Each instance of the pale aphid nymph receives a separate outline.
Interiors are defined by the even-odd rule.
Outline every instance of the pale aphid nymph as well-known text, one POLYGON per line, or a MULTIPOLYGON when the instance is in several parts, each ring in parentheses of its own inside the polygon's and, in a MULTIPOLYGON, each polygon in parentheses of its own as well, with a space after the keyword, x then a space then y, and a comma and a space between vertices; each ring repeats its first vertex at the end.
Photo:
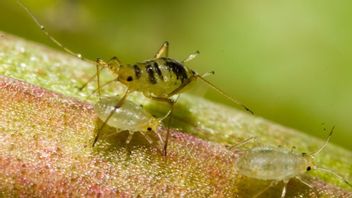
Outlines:
POLYGON ((128 131, 129 135, 126 140, 127 145, 131 141, 132 137, 135 132, 140 132, 146 139, 151 145, 153 141, 149 136, 153 133, 157 136, 162 146, 164 142, 158 131, 161 126, 161 122, 163 118, 156 118, 148 112, 141 106, 129 100, 125 100, 124 105, 117 109, 114 108, 116 101, 121 98, 117 96, 113 97, 108 97, 102 98, 99 102, 95 104, 94 108, 97 115, 99 119, 104 121, 111 113, 113 110, 113 114, 106 124, 111 127, 115 128, 117 133, 124 131, 128 131))
POLYGON ((239 152, 239 157, 235 161, 235 169, 238 173, 247 177, 262 180, 270 180, 272 181, 269 186, 257 193, 254 197, 257 197, 272 186, 280 182, 284 182, 284 185, 281 194, 281 198, 285 197, 287 184, 291 178, 295 178, 310 187, 310 185, 300 177, 307 172, 314 170, 323 171, 334 175, 344 181, 347 185, 352 186, 348 181, 341 176, 331 170, 319 167, 315 163, 314 157, 323 150, 328 143, 333 131, 334 127, 333 127, 324 145, 315 152, 310 154, 304 153, 294 153, 290 151, 277 148, 267 147, 257 147, 239 152))

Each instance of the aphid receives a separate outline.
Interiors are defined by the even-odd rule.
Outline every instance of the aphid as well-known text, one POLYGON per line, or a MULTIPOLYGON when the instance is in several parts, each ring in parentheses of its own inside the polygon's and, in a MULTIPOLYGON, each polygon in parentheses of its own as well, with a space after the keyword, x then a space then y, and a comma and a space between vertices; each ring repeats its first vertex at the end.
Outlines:
POLYGON ((342 180, 347 184, 352 187, 352 185, 345 179, 331 170, 319 167, 315 165, 314 160, 315 156, 321 152, 325 147, 328 143, 333 132, 334 128, 333 127, 324 145, 319 149, 315 152, 310 154, 304 153, 299 154, 284 150, 267 147, 257 147, 247 150, 243 151, 237 159, 236 158, 235 165, 236 171, 240 174, 252 178, 262 180, 271 180, 271 184, 254 196, 257 197, 272 186, 282 181, 284 184, 281 195, 281 198, 285 197, 286 191, 286 186, 290 179, 295 178, 311 188, 311 186, 300 177, 305 173, 314 170, 318 170, 327 172, 334 175, 342 180))
POLYGON ((164 118, 155 118, 140 105, 136 104, 129 100, 125 100, 124 105, 117 109, 115 109, 114 104, 121 98, 117 96, 115 97, 106 97, 101 99, 94 107, 95 111, 97 114, 100 120, 105 120, 110 114, 113 110, 113 114, 106 124, 112 127, 116 128, 116 133, 124 131, 128 131, 129 135, 126 140, 127 145, 131 141, 132 137, 135 132, 140 132, 146 139, 151 145, 153 142, 149 136, 152 132, 157 136, 159 140, 163 146, 164 142, 160 134, 158 132, 160 126, 161 128, 161 122, 164 118))
MULTIPOLYGON (((198 52, 191 54, 184 60, 180 62, 174 59, 168 58, 168 49, 169 45, 166 41, 157 52, 153 59, 133 64, 123 64, 114 56, 110 61, 106 62, 100 59, 97 60, 98 72, 97 76, 99 76, 99 72, 100 68, 108 68, 111 72, 117 76, 117 80, 126 86, 127 88, 121 100, 115 104, 115 109, 120 107, 129 93, 134 91, 141 92, 147 97, 151 99, 168 103, 171 106, 170 111, 172 113, 174 102, 171 97, 182 92, 185 87, 197 79, 201 79, 202 80, 235 103, 243 106, 246 110, 250 111, 248 108, 228 96, 222 91, 206 80, 199 74, 185 66, 184 63, 195 58, 198 52)), ((167 143, 169 134, 167 132, 164 149, 164 154, 166 154, 167 143)), ((99 78, 98 79, 98 90, 100 85, 99 78)), ((105 122, 110 119, 109 115, 105 122)))
MULTIPOLYGON (((88 80, 81 88, 82 90, 87 84, 87 83, 96 77, 97 79, 98 93, 100 97, 101 93, 100 80, 100 71, 104 68, 108 68, 118 81, 126 86, 126 89, 120 100, 115 103, 115 109, 120 108, 123 104, 128 95, 132 92, 140 92, 149 99, 168 103, 170 106, 170 115, 173 110, 174 102, 171 98, 175 95, 180 94, 184 89, 188 85, 195 80, 200 79, 214 89, 219 93, 230 100, 234 103, 243 107, 247 111, 253 114, 253 112, 247 107, 238 101, 224 93, 223 91, 204 78, 207 75, 214 72, 209 72, 205 74, 201 75, 184 65, 187 62, 195 58, 199 53, 198 51, 189 55, 187 58, 182 61, 178 61, 168 57, 169 46, 169 42, 164 42, 153 58, 145 61, 132 64, 124 64, 115 57, 106 62, 98 58, 96 62, 97 69, 97 73, 88 80)), ((28 13, 49 39, 68 53, 81 59, 83 59, 82 55, 74 53, 72 51, 65 47, 49 34, 29 10, 23 4, 18 1, 18 2, 28 13)), ((94 140, 93 145, 94 146, 98 139, 101 130, 113 115, 114 111, 113 109, 98 131, 97 135, 94 140)), ((164 148, 164 153, 166 156, 166 151, 169 134, 169 129, 167 131, 164 148)))

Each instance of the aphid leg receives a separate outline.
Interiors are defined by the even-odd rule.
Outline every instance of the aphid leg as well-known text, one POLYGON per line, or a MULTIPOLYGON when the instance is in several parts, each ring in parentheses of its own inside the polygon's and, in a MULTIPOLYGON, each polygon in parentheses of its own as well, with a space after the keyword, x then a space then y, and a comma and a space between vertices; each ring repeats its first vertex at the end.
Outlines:
MULTIPOLYGON (((101 85, 100 88, 102 88, 118 80, 117 79, 116 77, 115 79, 108 81, 101 85)), ((88 98, 90 96, 99 90, 97 87, 96 89, 91 92, 89 96, 88 94, 88 98)))
POLYGON ((108 138, 117 134, 126 131, 124 130, 117 129, 116 128, 115 133, 104 134, 103 136, 104 138, 108 138))
POLYGON ((185 63, 192 60, 198 56, 200 52, 197 50, 197 51, 191 54, 185 59, 182 61, 181 62, 181 63, 185 63))
MULTIPOLYGON (((95 77, 100 78, 100 72, 105 68, 113 68, 114 70, 118 70, 121 63, 118 59, 117 57, 112 57, 107 63, 102 60, 103 59, 97 58, 96 63, 96 73, 92 76, 80 87, 79 88, 80 91, 87 86, 89 82, 93 80, 95 77)), ((98 88, 97 90, 100 91, 99 89, 100 89, 98 84, 98 88)), ((97 81, 100 82, 99 78, 97 81)))
POLYGON ((229 96, 223 91, 219 88, 217 87, 213 84, 204 78, 202 78, 204 77, 198 74, 195 74, 195 77, 200 79, 207 84, 212 88, 225 97, 234 103, 243 107, 244 109, 252 114, 253 114, 255 113, 246 106, 240 102, 229 96))
POLYGON ((101 94, 100 79, 100 68, 104 68, 99 66, 106 63, 105 62, 98 58, 96 62, 96 72, 97 76, 96 74, 97 80, 97 85, 99 100, 101 99, 101 94))
POLYGON ((253 198, 257 198, 258 197, 266 191, 273 186, 277 184, 277 182, 276 181, 272 181, 270 184, 259 192, 254 195, 253 198))
MULTIPOLYGON (((148 142, 148 143, 152 145, 153 144, 153 140, 150 138, 148 134, 144 133, 142 133, 142 134, 148 142)), ((159 144, 159 145, 162 149, 163 144, 163 140, 161 138, 160 134, 156 133, 158 132, 153 131, 158 137, 160 141, 159 144)), ((162 150, 160 148, 156 147, 156 148, 158 151, 159 152, 162 154, 163 154, 162 150)))
POLYGON ((314 188, 312 186, 305 181, 300 177, 297 176, 296 179, 300 181, 300 182, 304 184, 310 188, 314 188))
MULTIPOLYGON (((162 118, 165 119, 167 115, 168 116, 172 114, 174 107, 175 101, 172 101, 174 100, 168 98, 164 98, 152 97, 153 100, 161 101, 162 102, 166 102, 170 105, 170 109, 167 114, 162 118)), ((168 139, 170 134, 168 133, 170 133, 169 128, 171 124, 171 116, 170 116, 168 121, 168 125, 166 126, 168 126, 166 135, 163 148, 163 155, 165 156, 167 155, 167 151, 168 139)))
POLYGON ((288 180, 284 180, 283 182, 284 184, 283 189, 281 194, 281 198, 284 198, 286 194, 287 188, 287 186, 288 180))
MULTIPOLYGON (((121 63, 118 59, 117 57, 112 57, 107 63, 101 59, 99 58, 97 58, 96 63, 96 72, 95 76, 97 77, 97 88, 93 93, 97 91, 98 91, 99 100, 101 97, 101 88, 102 88, 100 84, 100 71, 104 68, 113 68, 116 70, 118 70, 121 63)), ((94 78, 91 77, 81 88, 87 85, 89 81, 90 81, 94 78)), ((114 81, 118 79, 116 78, 111 81, 107 82, 109 83, 114 81)))
POLYGON ((169 92, 168 97, 172 97, 172 96, 180 93, 183 88, 184 88, 190 83, 195 80, 197 79, 195 78, 189 78, 188 82, 185 82, 177 88, 170 93, 169 92))
POLYGON ((167 131, 164 144, 163 151, 164 156, 168 155, 167 154, 167 149, 168 141, 170 134, 170 129, 172 117, 172 113, 174 109, 174 105, 175 103, 174 100, 171 104, 170 103, 171 107, 168 114, 170 115, 169 119, 168 120, 167 131))
POLYGON ((94 147, 96 143, 99 138, 101 132, 104 127, 109 120, 112 116, 116 110, 117 109, 122 106, 122 105, 126 98, 129 92, 129 90, 127 89, 122 97, 116 104, 114 107, 114 108, 104 122, 100 127, 93 142, 93 145, 92 146, 94 147))
POLYGON ((168 41, 165 41, 161 46, 157 53, 155 54, 154 58, 167 57, 168 57, 168 53, 169 43, 168 41))
MULTIPOLYGON (((97 76, 98 72, 98 71, 88 79, 84 84, 79 87, 78 88, 79 91, 82 91, 88 84, 90 82, 97 76)), ((99 70, 99 72, 103 69, 105 69, 101 67, 99 70)))
POLYGON ((162 146, 164 145, 164 141, 159 133, 155 131, 153 131, 157 136, 162 146))
POLYGON ((143 133, 142 134, 148 142, 149 144, 153 144, 153 141, 147 134, 143 133))
POLYGON ((126 144, 129 144, 132 139, 134 132, 133 131, 129 131, 129 132, 128 136, 126 140, 126 144))
POLYGON ((248 143, 253 140, 254 142, 256 139, 256 137, 251 137, 247 139, 246 139, 238 144, 234 145, 230 147, 231 150, 242 146, 248 143))

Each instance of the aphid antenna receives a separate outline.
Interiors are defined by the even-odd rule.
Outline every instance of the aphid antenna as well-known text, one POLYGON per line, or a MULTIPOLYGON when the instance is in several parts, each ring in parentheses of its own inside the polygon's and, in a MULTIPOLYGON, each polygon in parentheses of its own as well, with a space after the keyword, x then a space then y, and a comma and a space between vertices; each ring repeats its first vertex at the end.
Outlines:
POLYGON ((315 156, 319 154, 328 144, 335 128, 335 126, 333 126, 332 129, 331 129, 326 141, 325 142, 319 149, 311 154, 309 155, 314 156, 315 156))
POLYGON ((202 76, 207 75, 207 73, 201 76, 202 75, 196 75, 196 77, 200 79, 204 82, 210 87, 217 91, 218 93, 222 95, 226 98, 233 102, 235 104, 240 106, 253 115, 254 115, 254 112, 246 106, 237 100, 233 98, 228 95, 222 90, 209 81, 204 78, 204 77, 202 76))
MULTIPOLYGON (((352 184, 346 179, 344 177, 329 169, 324 168, 315 166, 314 169, 315 170, 322 171, 330 174, 333 175, 338 178, 351 187, 352 187, 352 184)), ((335 128, 335 126, 334 125, 331 129, 327 139, 322 147, 315 152, 310 155, 313 156, 314 156, 318 154, 326 147, 329 142, 335 128)))
MULTIPOLYGON (((17 0, 17 4, 23 8, 32 19, 35 23, 49 40, 62 49, 69 54, 81 60, 88 62, 92 64, 96 64, 96 62, 82 56, 82 54, 74 52, 65 46, 52 36, 49 33, 46 29, 44 25, 42 25, 39 21, 34 15, 31 11, 22 1, 18 0, 17 0)), ((89 78, 88 81, 78 88, 80 91, 84 89, 90 81, 91 81, 96 77, 98 76, 100 71, 105 68, 99 68, 94 75, 89 78)))
POLYGON ((234 145, 230 147, 231 149, 232 150, 236 148, 241 147, 246 144, 252 141, 256 141, 256 138, 258 138, 254 136, 249 138, 248 138, 238 144, 234 145))
POLYGON ((71 50, 70 49, 66 47, 56 39, 52 36, 50 35, 48 31, 46 31, 45 26, 40 23, 39 21, 30 10, 22 1, 18 0, 17 1, 17 2, 31 17, 36 24, 41 30, 45 35, 47 37, 55 44, 59 47, 63 49, 66 52, 75 57, 88 62, 93 62, 94 64, 94 61, 92 61, 84 57, 79 53, 76 53, 71 50))
POLYGON ((329 169, 319 167, 315 167, 314 170, 322 171, 330 174, 333 175, 341 180, 349 186, 352 187, 352 184, 346 179, 344 177, 329 169))

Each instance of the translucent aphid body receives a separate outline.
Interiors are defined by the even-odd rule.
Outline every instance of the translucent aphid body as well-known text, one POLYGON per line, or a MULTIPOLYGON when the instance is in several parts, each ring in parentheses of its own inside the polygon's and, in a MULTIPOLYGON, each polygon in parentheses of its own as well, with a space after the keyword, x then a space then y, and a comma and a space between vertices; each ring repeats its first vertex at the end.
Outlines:
POLYGON ((239 152, 239 157, 235 161, 235 169, 238 173, 247 177, 262 180, 268 180, 272 181, 268 187, 264 189, 257 193, 254 197, 257 197, 272 186, 280 182, 284 182, 284 186, 281 194, 281 198, 285 197, 286 191, 286 187, 289 180, 295 178, 299 180, 303 183, 310 187, 312 187, 300 177, 311 170, 317 170, 326 172, 331 174, 339 178, 344 181, 347 185, 352 186, 348 181, 341 176, 332 171, 328 169, 322 168, 314 164, 314 157, 323 150, 328 143, 333 131, 334 127, 333 126, 327 140, 323 146, 317 151, 311 154, 303 153, 293 153, 293 152, 277 148, 265 147, 257 147, 239 152))
POLYGON ((129 143, 132 138, 132 136, 135 132, 139 132, 146 138, 149 143, 153 143, 149 136, 151 133, 155 133, 159 139, 161 144, 163 141, 158 131, 158 130, 161 125, 161 120, 154 117, 141 106, 136 104, 129 100, 125 100, 124 105, 117 109, 114 108, 116 101, 120 99, 120 97, 107 97, 101 99, 94 107, 95 111, 100 119, 105 121, 112 111, 113 113, 111 117, 106 124, 116 129, 117 133, 124 131, 128 131, 129 135, 125 143, 129 143))
POLYGON ((307 155, 300 155, 286 151, 278 150, 274 148, 267 148, 255 148, 250 150, 246 152, 240 157, 236 163, 236 166, 242 175, 253 178, 264 180, 273 180, 284 181, 296 176, 304 173, 307 171, 307 167, 312 167, 312 161, 311 156, 307 155))

